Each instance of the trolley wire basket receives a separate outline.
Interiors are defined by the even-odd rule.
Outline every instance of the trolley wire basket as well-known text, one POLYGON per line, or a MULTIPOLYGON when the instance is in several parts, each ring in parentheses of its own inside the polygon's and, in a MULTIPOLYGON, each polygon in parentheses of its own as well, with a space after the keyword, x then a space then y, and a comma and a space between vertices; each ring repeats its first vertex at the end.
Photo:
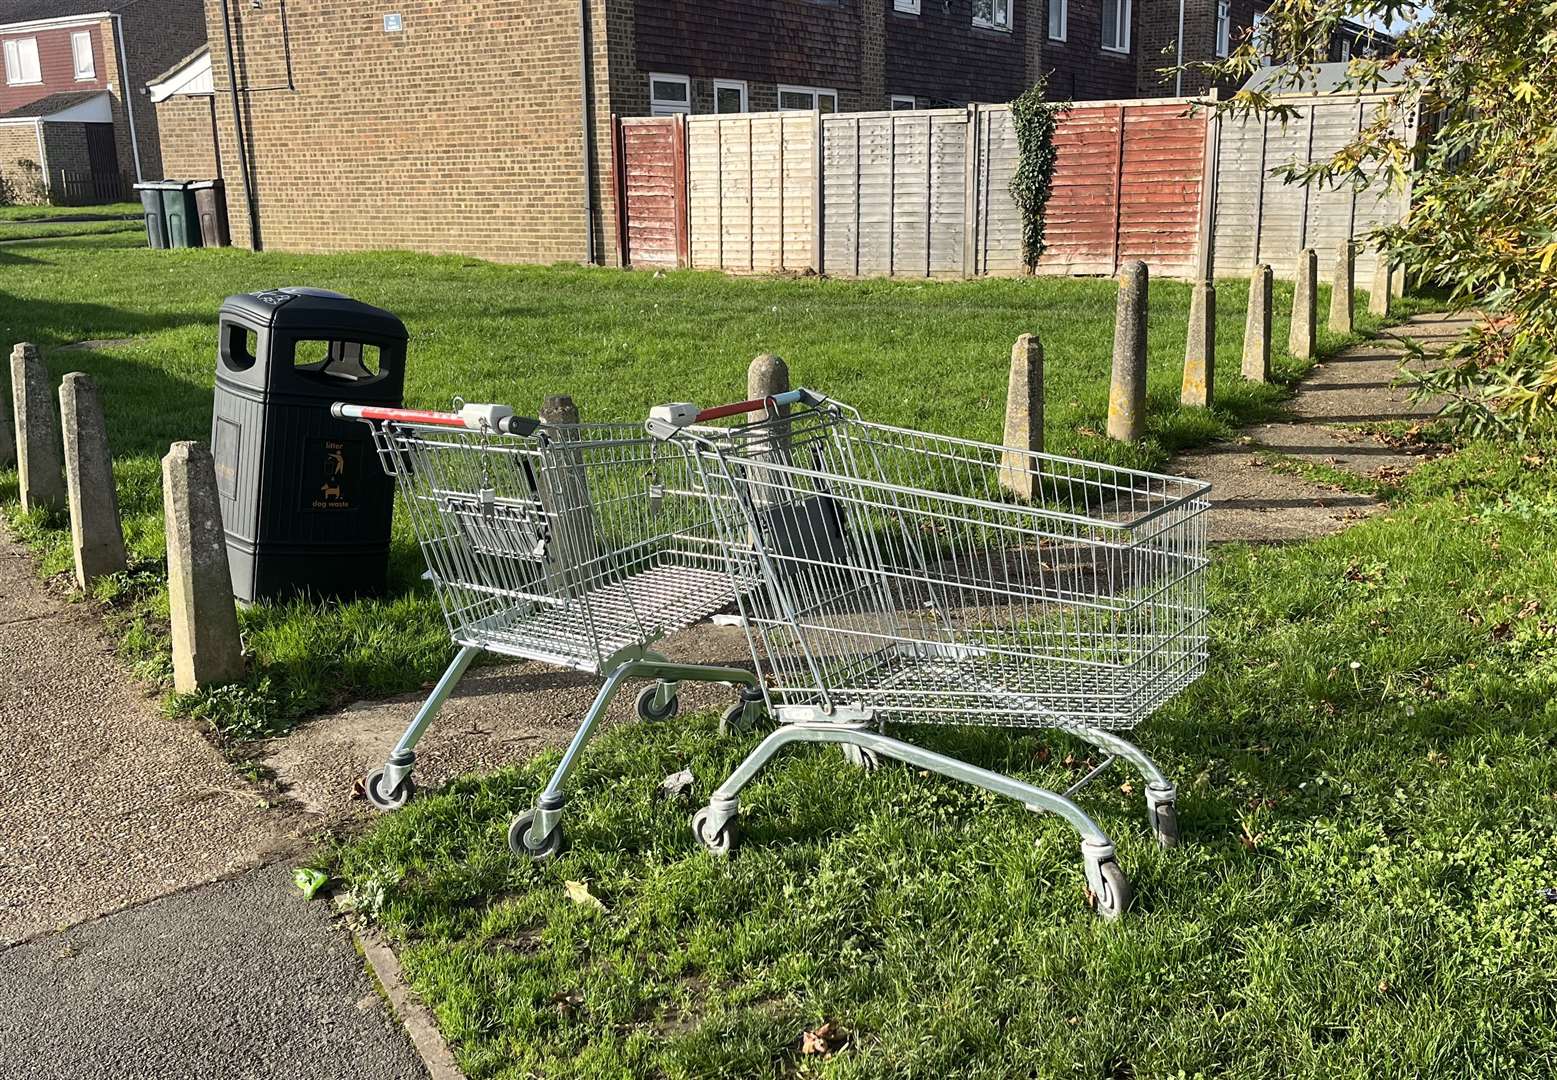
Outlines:
POLYGON ((768 708, 783 724, 737 770, 693 821, 707 847, 726 851, 733 842, 737 792, 781 746, 794 741, 841 742, 858 761, 885 754, 1011 795, 1031 807, 1061 812, 1083 833, 1088 881, 1105 915, 1122 909, 1129 888, 1100 829, 1067 797, 971 766, 881 733, 887 722, 1061 728, 1133 764, 1145 778, 1149 817, 1160 842, 1176 843, 1175 791, 1148 756, 1118 733, 1135 727, 1202 674, 1206 659, 1206 483, 871 423, 847 406, 802 389, 770 400, 701 411, 686 404, 655 409, 648 431, 683 448, 690 464, 690 494, 702 493, 722 531, 731 579, 760 579, 738 597, 768 708), (766 405, 767 418, 738 428, 711 428, 706 421, 766 405))
MULTIPOLYGON (((471 405, 446 413, 336 404, 335 415, 370 422, 382 466, 395 480, 458 654, 383 766, 363 781, 370 802, 386 810, 410 798, 415 745, 476 654, 486 651, 602 675, 606 680, 534 813, 516 821, 510 842, 526 854, 545 856, 561 848, 562 785, 615 689, 628 677, 656 678, 639 696, 636 708, 643 719, 665 719, 676 713, 678 681, 701 680, 751 687, 755 676, 739 669, 672 663, 648 648, 656 640, 733 604, 740 582, 723 550, 721 528, 708 501, 690 494, 689 460, 646 434, 640 424, 546 424, 516 416, 505 406, 471 405)), ((760 708, 760 695, 749 689, 735 709, 749 722, 760 708)))

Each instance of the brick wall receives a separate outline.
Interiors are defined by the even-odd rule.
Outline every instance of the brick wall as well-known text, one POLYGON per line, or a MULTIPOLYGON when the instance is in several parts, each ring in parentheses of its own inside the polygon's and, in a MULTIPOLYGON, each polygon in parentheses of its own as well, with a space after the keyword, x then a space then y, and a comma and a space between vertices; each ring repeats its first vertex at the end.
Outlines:
POLYGON ((42 201, 29 190, 29 186, 38 176, 37 170, 24 169, 20 163, 25 161, 37 165, 39 155, 37 129, 33 124, 0 124, 0 174, 12 188, 15 197, 26 202, 42 201))
MULTIPOLYGON (((114 115, 121 170, 133 177, 135 173, 135 157, 124 112, 124 101, 130 101, 142 175, 149 180, 163 177, 157 113, 144 86, 206 43, 205 0, 140 0, 119 10, 124 48, 122 73, 116 69, 111 76, 114 92, 114 115)), ((103 20, 100 31, 110 57, 116 55, 112 20, 103 20)))
POLYGON ((1026 88, 1024 44, 1029 20, 1042 15, 1041 5, 1017 1, 1012 3, 1012 28, 1008 31, 973 26, 971 0, 922 0, 919 14, 899 12, 886 0, 884 15, 886 29, 885 80, 887 94, 910 94, 929 106, 1008 102, 1026 88))
MULTIPOLYGON (((295 0, 287 5, 295 90, 253 90, 242 95, 261 236, 266 247, 303 251, 385 249, 456 252, 509 261, 583 260, 586 250, 578 4, 569 0, 493 0, 479 5, 408 0, 397 5, 404 29, 386 34, 383 5, 362 0, 295 0)), ((285 86, 287 64, 276 4, 233 6, 239 87, 285 86)), ((235 244, 252 243, 229 106, 219 99, 217 112, 235 244)), ((602 100, 593 115, 598 171, 596 236, 608 258, 608 222, 609 113, 602 100)), ((614 0, 592 0, 596 92, 608 78, 602 53, 621 14, 614 0)), ((229 85, 219 0, 206 0, 218 99, 229 85)))
POLYGON ((75 80, 72 44, 72 35, 77 32, 92 32, 98 25, 88 19, 79 25, 41 30, 26 30, 0 33, 0 42, 31 38, 36 40, 42 84, 7 84, 0 67, 0 113, 4 113, 54 94, 105 89, 110 81, 112 49, 106 51, 100 38, 94 34, 94 78, 87 80, 75 80))
POLYGON ((1132 5, 1131 51, 1125 54, 1102 49, 1100 0, 1070 0, 1065 42, 1047 39, 1047 4, 1056 0, 1043 0, 1041 14, 1044 37, 1040 58, 1043 71, 1049 73, 1049 96, 1053 99, 1088 100, 1128 99, 1137 96, 1137 58, 1140 48, 1138 28, 1143 5, 1173 3, 1176 17, 1176 0, 1136 0, 1132 5))
MULTIPOLYGON (((1176 81, 1172 73, 1164 74, 1161 70, 1175 65, 1178 9, 1176 0, 1136 0, 1142 7, 1137 23, 1141 36, 1139 90, 1141 96, 1173 95, 1176 81)), ((1184 57, 1186 63, 1216 61, 1217 0, 1185 0, 1184 57)), ((1230 49, 1236 49, 1251 30, 1255 14, 1268 7, 1268 0, 1230 0, 1230 49)), ((1242 80, 1213 80, 1203 72, 1192 70, 1183 73, 1182 90, 1184 97, 1205 94, 1214 84, 1230 94, 1242 80)))
POLYGON ((43 127, 45 150, 47 156, 48 178, 52 199, 56 202, 67 202, 62 173, 68 173, 78 178, 91 176, 92 165, 87 142, 86 125, 78 123, 45 123, 43 127))
POLYGON ((162 172, 162 178, 189 179, 208 179, 221 175, 215 142, 217 98, 210 95, 170 97, 155 105, 162 172))

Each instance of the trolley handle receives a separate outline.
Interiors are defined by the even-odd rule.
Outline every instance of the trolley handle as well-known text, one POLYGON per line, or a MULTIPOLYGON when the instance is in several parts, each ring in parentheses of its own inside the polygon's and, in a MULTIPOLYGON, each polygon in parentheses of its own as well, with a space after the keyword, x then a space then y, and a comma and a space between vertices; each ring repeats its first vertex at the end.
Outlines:
POLYGON ((653 407, 650 420, 671 428, 682 428, 694 424, 753 412, 758 410, 797 404, 818 405, 825 400, 823 396, 804 388, 798 388, 780 394, 702 409, 693 403, 675 403, 653 407))
POLYGON ((465 429, 475 431, 490 430, 505 434, 527 436, 534 434, 541 427, 538 420, 516 416, 510 407, 496 404, 467 404, 458 412, 443 412, 385 407, 336 402, 331 407, 331 414, 338 419, 353 419, 368 422, 394 422, 465 429))

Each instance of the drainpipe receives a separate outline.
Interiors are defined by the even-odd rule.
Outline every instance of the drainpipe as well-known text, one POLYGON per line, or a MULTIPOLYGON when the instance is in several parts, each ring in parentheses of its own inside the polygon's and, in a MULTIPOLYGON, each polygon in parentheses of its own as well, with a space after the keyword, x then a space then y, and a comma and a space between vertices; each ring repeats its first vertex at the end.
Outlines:
POLYGON ((41 117, 35 120, 35 129, 38 153, 38 162, 41 179, 46 191, 49 187, 49 168, 46 156, 46 144, 43 126, 44 121, 41 117))
POLYGON ((595 211, 594 198, 594 186, 595 180, 592 147, 591 115, 592 109, 592 92, 589 57, 590 44, 589 23, 589 0, 579 0, 579 25, 583 168, 584 174, 584 202, 586 241, 586 262, 592 265, 597 262, 593 224, 595 211))
POLYGON ((1183 97, 1183 74, 1182 69, 1184 57, 1183 37, 1184 33, 1186 0, 1179 0, 1178 9, 1178 25, 1176 43, 1177 54, 1176 71, 1175 97, 1183 97))
POLYGON ((118 62, 121 84, 121 93, 128 121, 137 184, 143 181, 141 153, 134 116, 134 95, 128 77, 127 58, 122 27, 122 17, 116 14, 110 16, 113 20, 117 44, 118 62))
POLYGON ((227 0, 221 0, 225 46, 228 68, 229 84, 235 129, 235 142, 246 203, 248 208, 252 250, 262 251, 258 211, 250 175, 240 104, 231 21, 227 0))

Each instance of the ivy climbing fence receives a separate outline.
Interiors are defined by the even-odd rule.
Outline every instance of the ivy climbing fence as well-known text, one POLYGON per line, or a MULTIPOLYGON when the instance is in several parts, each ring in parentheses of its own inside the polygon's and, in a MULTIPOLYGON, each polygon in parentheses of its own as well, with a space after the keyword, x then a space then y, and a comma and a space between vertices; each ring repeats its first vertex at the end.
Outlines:
MULTIPOLYGON (((1026 274, 1022 216, 1009 189, 1021 153, 1009 106, 976 105, 961 109, 828 114, 797 112, 616 119, 618 233, 623 266, 715 269, 738 273, 809 272, 836 276, 965 277, 1026 274)), ((1403 217, 1408 199, 1372 187, 1318 192, 1283 184, 1273 170, 1333 151, 1341 134, 1371 116, 1377 98, 1306 98, 1289 120, 1216 118, 1200 99, 1155 99, 1077 103, 1059 115, 1053 138, 1057 158, 1045 218, 1045 249, 1031 272, 1054 275, 1109 275, 1137 258, 1162 277, 1246 274, 1258 258, 1289 276, 1302 246, 1315 246, 1330 260, 1342 236, 1359 235, 1369 224, 1403 217)))

